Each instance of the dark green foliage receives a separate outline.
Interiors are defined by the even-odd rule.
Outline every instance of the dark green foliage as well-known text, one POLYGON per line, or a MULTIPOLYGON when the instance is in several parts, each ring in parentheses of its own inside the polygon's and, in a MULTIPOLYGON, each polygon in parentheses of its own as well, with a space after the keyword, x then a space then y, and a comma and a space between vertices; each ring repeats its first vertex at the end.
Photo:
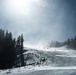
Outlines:
POLYGON ((24 66, 24 58, 23 51, 24 53, 23 48, 23 41, 24 43, 23 35, 22 35, 18 37, 17 40, 16 48, 17 52, 17 59, 18 57, 17 62, 17 66, 24 66))
POLYGON ((11 68, 15 63, 16 50, 14 49, 16 49, 15 46, 15 41, 12 37, 12 34, 10 32, 9 34, 7 30, 5 34, 5 31, 1 29, 0 30, 0 69, 4 68, 2 69, 7 68, 11 68))
POLYGON ((17 42, 15 39, 15 38, 12 37, 12 33, 8 33, 7 29, 6 32, 4 30, 0 29, 0 69, 4 69, 11 68, 14 66, 15 66, 19 65, 17 64, 20 63, 19 66, 23 66, 24 66, 24 62, 23 49, 23 43, 24 39, 23 41, 23 35, 22 35, 17 38, 17 42), (19 60, 18 61, 18 59, 19 59, 19 60), (20 64, 21 64, 22 65, 20 65, 20 64))
POLYGON ((21 66, 24 66, 24 60, 23 49, 23 41, 24 43, 23 35, 21 35, 21 66))
POLYGON ((61 47, 62 45, 63 44, 57 41, 53 41, 50 43, 50 47, 61 47))
POLYGON ((59 47, 67 45, 68 48, 71 48, 76 49, 76 35, 75 37, 67 40, 63 42, 53 41, 50 43, 49 47, 59 47))
POLYGON ((68 41, 63 42, 63 45, 67 45, 69 49, 70 48, 76 49, 76 35, 75 37, 67 40, 68 41))

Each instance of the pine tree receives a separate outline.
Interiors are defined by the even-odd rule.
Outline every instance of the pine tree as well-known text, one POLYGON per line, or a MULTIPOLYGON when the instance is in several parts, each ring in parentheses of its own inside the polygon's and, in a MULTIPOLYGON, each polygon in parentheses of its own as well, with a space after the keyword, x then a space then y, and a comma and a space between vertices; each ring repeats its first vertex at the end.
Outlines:
POLYGON ((21 63, 20 56, 20 35, 17 39, 16 44, 16 65, 19 66, 20 66, 20 61, 21 63))
POLYGON ((0 29, 0 69, 4 68, 2 69, 6 68, 10 68, 13 67, 16 60, 16 56, 15 58, 16 55, 16 52, 15 41, 12 37, 12 33, 8 33, 8 31, 6 31, 6 34, 4 30, 0 29))
POLYGON ((16 48, 17 54, 17 61, 19 65, 17 66, 24 66, 24 61, 23 48, 23 41, 24 43, 23 35, 22 35, 18 37, 17 40, 16 48))
POLYGON ((23 41, 24 43, 23 35, 21 35, 21 66, 24 66, 24 60, 23 49, 23 41))

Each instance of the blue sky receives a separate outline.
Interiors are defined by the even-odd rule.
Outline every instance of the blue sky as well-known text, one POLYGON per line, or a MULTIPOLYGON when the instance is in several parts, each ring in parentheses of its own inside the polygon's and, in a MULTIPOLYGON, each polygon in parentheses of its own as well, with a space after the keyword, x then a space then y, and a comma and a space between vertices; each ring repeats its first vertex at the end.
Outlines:
POLYGON ((17 1, 15 0, 0 0, 0 28, 7 29, 11 32, 13 33, 14 37, 16 37, 20 34, 24 34, 25 44, 36 45, 41 44, 39 45, 50 42, 51 40, 55 40, 62 41, 67 40, 67 39, 75 36, 76 34, 76 0, 31 0, 34 1, 30 5, 28 1, 28 6, 27 4, 26 8, 17 8, 20 6, 16 6, 17 4, 14 6, 13 7, 13 2, 11 5, 10 1, 17 1))

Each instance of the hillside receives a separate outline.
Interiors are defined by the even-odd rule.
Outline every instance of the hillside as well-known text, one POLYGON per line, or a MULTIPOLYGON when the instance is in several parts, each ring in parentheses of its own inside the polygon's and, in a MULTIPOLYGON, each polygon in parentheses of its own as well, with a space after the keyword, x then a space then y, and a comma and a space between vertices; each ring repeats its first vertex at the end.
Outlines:
POLYGON ((34 66, 38 65, 51 66, 76 66, 76 51, 74 50, 67 50, 67 48, 63 47, 59 48, 54 48, 44 49, 38 50, 40 49, 30 49, 26 52, 24 54, 25 61, 26 65, 36 65, 34 66))
POLYGON ((27 66, 22 67, 9 69, 5 70, 0 70, 0 75, 9 75, 7 74, 12 75, 43 75, 41 74, 46 75, 76 75, 76 51, 74 50, 67 50, 67 48, 63 47, 61 48, 51 48, 45 49, 47 48, 43 49, 34 49, 26 48, 27 51, 24 53, 24 57, 26 65, 27 66))

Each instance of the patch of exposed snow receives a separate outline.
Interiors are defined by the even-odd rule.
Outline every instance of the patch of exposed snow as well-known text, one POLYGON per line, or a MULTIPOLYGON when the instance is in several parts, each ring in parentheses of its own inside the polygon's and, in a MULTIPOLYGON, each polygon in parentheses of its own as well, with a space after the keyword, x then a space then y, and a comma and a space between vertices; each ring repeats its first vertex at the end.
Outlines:
POLYGON ((67 75, 69 75, 73 73, 76 73, 75 70, 76 72, 76 67, 75 66, 73 67, 57 67, 43 66, 27 66, 25 67, 15 68, 8 70, 10 69, 2 71, 1 69, 0 74, 1 75, 43 75, 41 74, 46 75, 52 75, 50 74, 57 75, 65 75, 67 73, 67 75), (64 73, 65 71, 65 74, 64 73))

